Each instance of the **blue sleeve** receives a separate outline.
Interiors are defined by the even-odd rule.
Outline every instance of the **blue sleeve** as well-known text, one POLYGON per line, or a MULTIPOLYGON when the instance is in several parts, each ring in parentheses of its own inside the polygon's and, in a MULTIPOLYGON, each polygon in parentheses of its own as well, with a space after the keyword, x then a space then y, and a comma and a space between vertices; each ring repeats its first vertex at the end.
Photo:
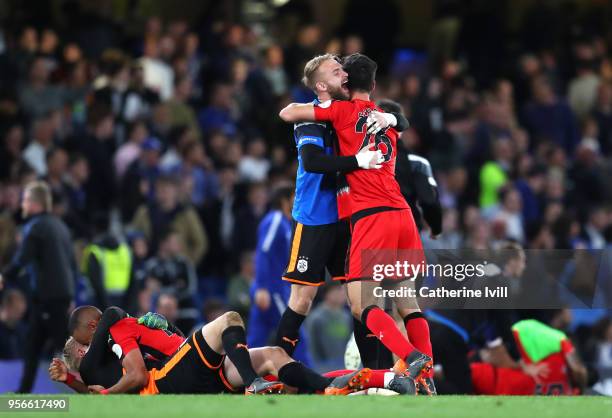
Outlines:
POLYGON ((255 255, 255 276, 253 286, 255 290, 263 288, 269 290, 273 282, 279 279, 278 277, 273 277, 274 271, 274 241, 276 241, 278 232, 280 228, 274 228, 273 222, 268 219, 263 220, 258 229, 258 240, 255 255))
POLYGON ((324 124, 316 123, 301 123, 296 125, 294 129, 296 144, 298 150, 304 145, 310 144, 325 148, 324 139, 326 126, 324 124))

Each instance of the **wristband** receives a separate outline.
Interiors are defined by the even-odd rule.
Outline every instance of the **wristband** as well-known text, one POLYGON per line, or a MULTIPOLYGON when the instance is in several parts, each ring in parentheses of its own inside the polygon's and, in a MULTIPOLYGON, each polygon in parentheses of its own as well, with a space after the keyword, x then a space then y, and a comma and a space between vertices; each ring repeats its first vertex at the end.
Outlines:
POLYGON ((74 374, 68 372, 67 375, 66 381, 64 383, 67 385, 69 385, 73 383, 76 379, 75 375, 72 375, 74 374))
POLYGON ((104 389, 99 392, 102 395, 107 395, 109 394, 109 390, 108 389, 104 389))

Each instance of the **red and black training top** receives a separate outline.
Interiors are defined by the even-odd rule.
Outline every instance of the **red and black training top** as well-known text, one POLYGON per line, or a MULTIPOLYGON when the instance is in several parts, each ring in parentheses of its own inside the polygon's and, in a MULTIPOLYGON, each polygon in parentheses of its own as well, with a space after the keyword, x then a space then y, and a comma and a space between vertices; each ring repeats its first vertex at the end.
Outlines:
POLYGON ((147 369, 151 369, 160 365, 177 350, 184 340, 182 334, 171 325, 169 331, 151 329, 137 323, 137 319, 129 317, 128 313, 117 307, 109 307, 103 314, 99 322, 90 346, 79 367, 79 372, 85 383, 89 385, 97 384, 106 387, 114 385, 122 375, 121 361, 126 354, 137 348, 141 350, 147 369))
POLYGON ((138 323, 136 318, 128 317, 115 322, 109 329, 109 336, 108 343, 112 352, 121 360, 130 352, 135 349, 139 349, 146 360, 161 361, 170 356, 178 349, 185 339, 181 336, 173 332, 157 329, 152 329, 138 323))

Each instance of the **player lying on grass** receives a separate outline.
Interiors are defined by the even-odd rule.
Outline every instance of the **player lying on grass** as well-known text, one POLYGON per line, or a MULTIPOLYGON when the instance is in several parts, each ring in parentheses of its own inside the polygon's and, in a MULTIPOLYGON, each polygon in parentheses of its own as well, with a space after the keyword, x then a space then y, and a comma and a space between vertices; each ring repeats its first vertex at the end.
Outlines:
MULTIPOLYGON (((322 375, 331 380, 331 384, 322 393, 329 395, 345 395, 354 392, 360 388, 364 390, 371 389, 388 389, 399 394, 413 395, 417 392, 413 381, 409 378, 395 373, 389 370, 372 370, 364 369, 357 375, 355 369, 347 369, 328 372, 322 375)), ((89 393, 89 389, 79 374, 79 366, 89 347, 76 342, 71 336, 65 344, 64 353, 64 360, 54 358, 49 368, 49 373, 51 380, 64 383, 78 393, 89 393)), ((111 386, 121 378, 122 373, 121 366, 117 372, 107 366, 98 367, 99 376, 109 376, 112 380, 109 386, 111 386)), ((298 389, 287 386, 285 393, 298 393, 298 389)), ((275 376, 270 375, 265 378, 275 380, 275 376)), ((116 360, 112 362, 119 364, 116 360)))
POLYGON ((103 314, 93 306, 79 307, 71 314, 70 331, 74 341, 68 341, 73 347, 66 350, 72 358, 67 362, 79 370, 82 382, 67 374, 63 364, 55 358, 51 365, 49 374, 56 380, 66 381, 76 391, 102 394, 117 393, 136 393, 145 394, 168 393, 234 393, 244 386, 246 394, 282 392, 286 385, 307 393, 326 391, 331 394, 344 394, 364 388, 373 373, 367 368, 333 378, 324 377, 293 360, 280 347, 267 347, 248 349, 245 343, 244 325, 238 313, 228 312, 206 325, 186 339, 166 329, 153 329, 138 323, 137 318, 131 318, 120 309, 115 307, 107 309, 103 314), (100 384, 101 379, 107 381, 114 373, 116 382, 105 386, 100 384), (280 381, 268 381, 261 376, 276 375, 280 381), (120 364, 119 370, 113 363, 120 364))
MULTIPOLYGON (((288 383, 307 393, 314 391, 320 392, 325 387, 325 394, 342 395, 361 389, 376 388, 387 388, 403 394, 415 394, 414 383, 410 379, 396 375, 388 370, 345 370, 330 372, 324 377, 319 376, 290 359, 278 349, 271 352, 274 358, 265 360, 278 364, 290 365, 296 363, 293 367, 297 367, 293 374, 290 369, 286 374, 288 379, 293 379, 288 383), (306 372, 306 378, 310 377, 313 383, 304 388, 301 376, 294 376, 303 368, 306 372)), ((87 393, 91 390, 83 381, 91 385, 97 384, 95 379, 111 379, 109 386, 112 386, 121 379, 123 373, 114 353, 109 353, 105 349, 107 360, 97 359, 99 363, 98 367, 92 367, 93 359, 101 354, 97 349, 104 344, 98 344, 97 329, 91 347, 78 343, 72 336, 65 345, 64 356, 67 364, 58 359, 54 359, 49 369, 50 377, 54 380, 64 382, 79 393, 87 393), (68 371, 68 367, 73 371, 82 372, 82 381, 68 371), (89 362, 89 366, 82 366, 82 361, 89 362)), ((143 316, 138 321, 146 324, 150 327, 166 329, 167 320, 158 314, 147 314, 144 318, 164 321, 164 325, 154 324, 150 321, 143 321, 143 316)), ((147 355, 146 367, 152 369, 160 362, 147 355)), ((151 346, 138 348, 151 351, 155 349, 156 341, 149 340, 151 346)), ((249 350, 262 355, 272 347, 249 350)), ((194 388, 187 387, 188 393, 203 393, 200 391, 196 392, 194 388)), ((264 374, 268 369, 264 366, 260 371, 264 374)), ((218 369, 220 375, 227 367, 218 369)), ((267 375, 268 379, 277 380, 273 376, 267 375)), ((160 390, 160 393, 173 393, 160 390)), ((109 334, 111 343, 115 343, 109 334)), ((291 386, 290 390, 298 391, 291 386)), ((173 360, 167 359, 168 364, 173 360)), ((139 393, 146 394, 147 390, 139 393)), ((162 346, 157 348, 164 350, 162 346)), ((165 331, 166 335, 171 333, 165 331)))
POLYGON ((474 393, 488 395, 569 395, 581 393, 587 385, 588 373, 586 368, 578 356, 571 342, 564 333, 534 319, 520 321, 512 326, 512 332, 521 357, 521 362, 525 367, 518 369, 514 368, 496 367, 488 363, 471 363, 471 370, 474 393), (529 375, 524 368, 531 368, 538 371, 529 375))
MULTIPOLYGON (((379 170, 356 170, 347 174, 351 201, 351 245, 348 263, 347 292, 353 316, 358 319, 392 352, 399 358, 394 370, 407 374, 429 393, 434 392, 431 377, 433 363, 428 324, 422 315, 415 300, 395 300, 406 322, 413 322, 413 327, 407 327, 409 340, 401 333, 392 317, 374 303, 374 289, 381 284, 372 281, 372 272, 367 270, 368 259, 400 250, 411 250, 422 251, 421 241, 409 207, 402 195, 395 177, 397 131, 385 128, 377 132, 369 132, 367 122, 372 113, 380 110, 369 98, 375 87, 376 63, 362 54, 353 54, 343 60, 342 70, 349 76, 345 81, 350 92, 350 101, 329 101, 318 105, 293 103, 281 110, 279 115, 285 122, 312 121, 330 121, 338 135, 339 155, 344 156, 352 155, 373 143, 383 154, 384 159, 379 170)), ((409 260, 417 265, 419 260, 409 260)), ((398 260, 388 260, 392 263, 398 260)))

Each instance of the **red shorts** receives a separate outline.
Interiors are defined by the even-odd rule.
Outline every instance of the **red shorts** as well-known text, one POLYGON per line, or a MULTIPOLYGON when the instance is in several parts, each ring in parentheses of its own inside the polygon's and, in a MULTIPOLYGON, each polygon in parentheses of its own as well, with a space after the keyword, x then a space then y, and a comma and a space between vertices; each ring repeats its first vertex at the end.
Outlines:
POLYGON ((386 265, 391 264, 395 265, 399 261, 405 260, 417 264, 424 261, 421 240, 410 209, 391 209, 383 208, 379 211, 374 208, 373 213, 360 216, 360 212, 351 217, 351 242, 348 266, 347 280, 373 279, 373 266, 382 264, 386 265))
POLYGON ((474 363, 470 364, 472 376, 474 394, 485 395, 535 395, 536 383, 532 378, 520 370, 507 368, 499 368, 487 363, 474 363))

